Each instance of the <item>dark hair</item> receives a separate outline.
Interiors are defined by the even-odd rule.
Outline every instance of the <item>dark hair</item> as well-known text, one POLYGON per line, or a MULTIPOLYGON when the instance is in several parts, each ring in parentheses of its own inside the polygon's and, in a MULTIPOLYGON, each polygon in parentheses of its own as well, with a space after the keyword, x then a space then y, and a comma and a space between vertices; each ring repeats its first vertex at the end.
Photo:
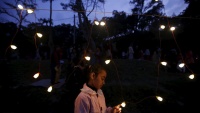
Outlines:
POLYGON ((99 71, 106 70, 103 66, 104 65, 97 64, 93 64, 95 65, 88 65, 86 68, 86 81, 87 83, 89 79, 89 75, 92 73, 95 73, 95 77, 101 72, 99 71))

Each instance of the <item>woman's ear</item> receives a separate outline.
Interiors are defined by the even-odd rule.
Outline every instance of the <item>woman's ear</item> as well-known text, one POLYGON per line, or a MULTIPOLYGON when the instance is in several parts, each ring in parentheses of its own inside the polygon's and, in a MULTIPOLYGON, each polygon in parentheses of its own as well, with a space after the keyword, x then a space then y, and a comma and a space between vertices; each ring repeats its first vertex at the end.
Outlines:
POLYGON ((90 78, 93 79, 95 78, 95 73, 93 72, 91 73, 90 74, 90 78))

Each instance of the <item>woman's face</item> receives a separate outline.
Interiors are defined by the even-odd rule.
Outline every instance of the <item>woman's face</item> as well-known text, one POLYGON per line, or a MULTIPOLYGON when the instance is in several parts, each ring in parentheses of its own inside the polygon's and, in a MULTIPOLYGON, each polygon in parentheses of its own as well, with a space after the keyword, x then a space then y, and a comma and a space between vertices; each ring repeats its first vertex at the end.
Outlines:
POLYGON ((94 87, 97 89, 101 89, 102 87, 105 83, 105 81, 107 74, 105 70, 101 70, 98 74, 98 75, 94 77, 93 82, 94 87))

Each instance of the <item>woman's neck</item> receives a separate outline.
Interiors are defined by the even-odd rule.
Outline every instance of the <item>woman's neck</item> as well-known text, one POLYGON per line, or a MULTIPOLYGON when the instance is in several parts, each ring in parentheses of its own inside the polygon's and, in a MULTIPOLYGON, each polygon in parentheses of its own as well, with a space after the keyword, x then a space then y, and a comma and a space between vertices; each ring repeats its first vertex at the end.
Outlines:
POLYGON ((87 86, 96 92, 97 92, 97 89, 89 84, 87 82, 86 84, 87 86))

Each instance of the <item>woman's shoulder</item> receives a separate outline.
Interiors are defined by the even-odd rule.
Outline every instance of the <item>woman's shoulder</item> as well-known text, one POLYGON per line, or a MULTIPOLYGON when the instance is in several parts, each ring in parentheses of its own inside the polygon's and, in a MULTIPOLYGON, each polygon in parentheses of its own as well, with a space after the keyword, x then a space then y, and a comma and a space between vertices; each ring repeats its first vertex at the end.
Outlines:
POLYGON ((76 98, 76 101, 81 101, 86 102, 91 99, 91 95, 89 93, 81 92, 80 92, 76 98))

